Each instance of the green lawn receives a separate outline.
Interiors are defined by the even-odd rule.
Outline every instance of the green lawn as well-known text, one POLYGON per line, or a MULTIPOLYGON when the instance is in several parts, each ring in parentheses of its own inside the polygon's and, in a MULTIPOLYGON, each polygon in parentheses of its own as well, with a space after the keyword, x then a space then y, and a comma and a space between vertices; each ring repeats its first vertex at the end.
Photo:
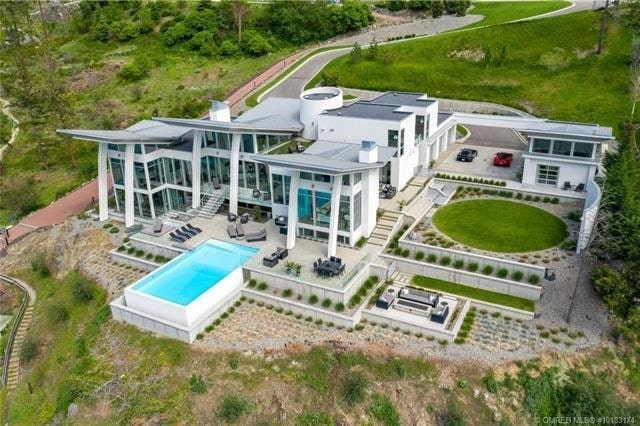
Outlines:
POLYGON ((614 127, 629 115, 630 105, 628 98, 628 63, 631 35, 616 22, 610 22, 607 28, 605 51, 601 56, 593 54, 598 37, 600 14, 589 11, 556 17, 465 31, 446 33, 433 37, 380 47, 377 59, 373 60, 365 53, 362 60, 355 64, 350 62, 350 54, 338 58, 328 64, 324 71, 337 78, 340 86, 382 91, 397 90, 429 93, 430 96, 495 102, 526 110, 538 116, 571 121, 594 122, 614 127))
POLYGON ((558 217, 539 208, 516 202, 500 200, 471 200, 458 202, 439 208, 433 217, 433 222, 437 229, 458 242, 476 248, 496 252, 527 252, 540 250, 558 245, 566 238, 566 224, 558 217))
POLYGON ((484 26, 500 24, 529 17, 543 14, 567 7, 572 3, 568 1, 518 1, 502 2, 486 1, 484 2, 473 2, 473 9, 469 11, 469 14, 476 15, 484 15, 485 18, 465 28, 472 28, 484 26))
POLYGON ((494 292, 486 290, 474 288, 437 279, 423 276, 414 276, 411 281, 413 285, 433 290, 440 291, 474 299, 532 312, 536 311, 534 301, 522 298, 494 292))

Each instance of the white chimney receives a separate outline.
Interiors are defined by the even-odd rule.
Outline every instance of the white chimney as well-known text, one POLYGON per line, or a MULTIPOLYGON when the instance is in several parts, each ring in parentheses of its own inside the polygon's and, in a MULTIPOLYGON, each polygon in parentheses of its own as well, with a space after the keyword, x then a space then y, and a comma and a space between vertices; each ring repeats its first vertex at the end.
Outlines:
POLYGON ((370 164, 378 162, 378 148, 375 142, 371 141, 362 141, 361 148, 359 151, 359 163, 365 163, 370 164))
POLYGON ((231 120, 229 105, 225 102, 222 102, 213 100, 211 102, 211 106, 209 114, 210 121, 217 121, 230 122, 231 120))

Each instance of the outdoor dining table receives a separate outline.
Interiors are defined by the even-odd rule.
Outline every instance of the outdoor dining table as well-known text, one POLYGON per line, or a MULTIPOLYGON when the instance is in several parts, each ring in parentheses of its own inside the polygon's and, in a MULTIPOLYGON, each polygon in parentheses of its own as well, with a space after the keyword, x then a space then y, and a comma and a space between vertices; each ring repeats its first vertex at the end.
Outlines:
POLYGON ((334 262, 329 260, 325 260, 319 265, 317 269, 317 273, 321 275, 330 276, 333 274, 337 273, 338 270, 341 264, 338 262, 334 262))

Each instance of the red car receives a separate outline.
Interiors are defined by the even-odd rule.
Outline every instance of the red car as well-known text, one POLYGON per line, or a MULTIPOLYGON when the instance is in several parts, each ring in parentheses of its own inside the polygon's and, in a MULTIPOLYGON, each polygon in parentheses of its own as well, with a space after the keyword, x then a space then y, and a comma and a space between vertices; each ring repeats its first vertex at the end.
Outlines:
POLYGON ((500 152, 494 155, 493 164, 495 166, 507 167, 510 167, 511 164, 513 159, 513 154, 509 153, 500 152))

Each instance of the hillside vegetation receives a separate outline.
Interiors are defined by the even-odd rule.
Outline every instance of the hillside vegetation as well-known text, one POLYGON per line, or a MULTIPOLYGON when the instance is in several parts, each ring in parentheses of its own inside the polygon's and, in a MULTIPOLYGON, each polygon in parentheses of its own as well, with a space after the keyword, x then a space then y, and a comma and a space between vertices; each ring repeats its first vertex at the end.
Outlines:
POLYGON ((628 113, 630 105, 628 95, 628 76, 631 33, 616 21, 610 21, 607 28, 604 53, 600 55, 595 54, 601 14, 592 12, 583 12, 563 16, 444 34, 433 37, 390 46, 380 46, 374 56, 366 50, 356 58, 349 55, 334 60, 324 70, 325 77, 341 86, 382 91, 393 90, 421 92, 438 97, 496 102, 525 110, 538 116, 571 121, 592 122, 615 127, 628 113))
POLYGON ((2 96, 11 100, 14 114, 21 122, 21 131, 14 148, 6 154, 0 176, 0 223, 6 222, 8 215, 18 217, 51 201, 96 175, 96 144, 72 141, 55 133, 56 128, 120 129, 153 116, 197 117, 207 110, 209 99, 225 99, 233 89, 254 75, 309 43, 369 25, 373 19, 368 5, 348 0, 341 7, 324 3, 279 2, 263 5, 238 1, 202 2, 134 1, 127 2, 81 1, 64 22, 51 22, 39 16, 51 16, 45 10, 52 5, 48 2, 0 2, 0 14, 3 18, 0 53, 2 96), (31 13, 42 8, 46 12, 33 18, 31 13))

